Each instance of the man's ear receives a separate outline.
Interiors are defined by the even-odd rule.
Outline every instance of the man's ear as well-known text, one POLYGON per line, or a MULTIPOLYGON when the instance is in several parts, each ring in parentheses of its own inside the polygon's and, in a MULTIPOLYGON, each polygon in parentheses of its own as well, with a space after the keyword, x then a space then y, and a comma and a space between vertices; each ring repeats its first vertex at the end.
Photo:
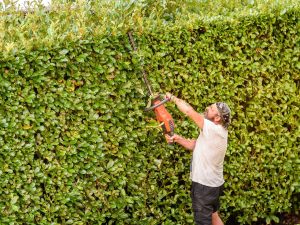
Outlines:
POLYGON ((215 115, 214 121, 220 123, 221 123, 221 118, 218 114, 216 117, 215 115))

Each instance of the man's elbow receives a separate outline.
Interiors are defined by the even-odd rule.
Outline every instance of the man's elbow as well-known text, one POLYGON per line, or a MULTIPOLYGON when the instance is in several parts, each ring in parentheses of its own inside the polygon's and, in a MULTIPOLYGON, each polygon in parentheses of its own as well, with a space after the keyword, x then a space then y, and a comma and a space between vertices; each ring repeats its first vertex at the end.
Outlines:
POLYGON ((194 150, 196 145, 196 141, 194 140, 193 140, 190 146, 189 150, 193 151, 194 150))
POLYGON ((195 146, 192 146, 187 150, 194 151, 195 146))

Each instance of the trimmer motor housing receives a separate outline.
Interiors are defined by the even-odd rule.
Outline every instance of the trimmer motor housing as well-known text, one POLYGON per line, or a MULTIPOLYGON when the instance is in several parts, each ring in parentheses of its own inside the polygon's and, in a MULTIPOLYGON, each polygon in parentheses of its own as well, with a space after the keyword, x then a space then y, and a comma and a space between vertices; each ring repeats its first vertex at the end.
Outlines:
POLYGON ((175 125, 172 117, 163 104, 160 103, 163 101, 159 95, 158 97, 154 98, 152 102, 153 107, 154 106, 158 106, 153 109, 156 115, 156 118, 159 123, 161 123, 161 126, 163 130, 164 134, 168 134, 169 136, 173 136, 174 134, 174 129, 175 125))

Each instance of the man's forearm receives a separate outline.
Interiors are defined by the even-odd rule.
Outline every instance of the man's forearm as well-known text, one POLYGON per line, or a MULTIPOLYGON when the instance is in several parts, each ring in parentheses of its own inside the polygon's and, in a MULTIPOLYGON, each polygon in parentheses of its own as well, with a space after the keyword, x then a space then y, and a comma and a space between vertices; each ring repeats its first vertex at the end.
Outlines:
POLYGON ((167 93, 167 97, 173 102, 177 105, 178 109, 195 122, 198 127, 202 129, 203 129, 204 121, 204 116, 201 114, 195 111, 192 106, 191 106, 183 100, 176 97, 169 93, 167 93))
POLYGON ((172 100, 177 106, 180 111, 186 115, 189 116, 189 114, 193 111, 195 110, 186 102, 185 101, 174 96, 172 96, 172 100))
POLYGON ((196 141, 196 140, 185 139, 184 137, 177 135, 175 139, 174 137, 174 142, 179 144, 188 150, 193 151, 195 147, 196 141))

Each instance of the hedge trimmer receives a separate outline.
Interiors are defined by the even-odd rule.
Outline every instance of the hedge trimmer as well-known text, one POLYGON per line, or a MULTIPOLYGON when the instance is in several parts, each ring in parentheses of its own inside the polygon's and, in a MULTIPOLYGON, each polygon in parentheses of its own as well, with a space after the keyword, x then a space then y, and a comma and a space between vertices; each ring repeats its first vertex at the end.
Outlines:
MULTIPOLYGON (((156 118, 163 130, 163 133, 173 137, 174 133, 174 122, 172 117, 168 111, 166 109, 164 105, 167 102, 171 100, 167 98, 162 97, 164 96, 160 94, 154 94, 152 90, 152 88, 147 78, 147 75, 143 67, 143 65, 141 65, 142 78, 147 88, 151 101, 151 106, 146 108, 145 107, 145 111, 149 111, 154 110, 156 117, 156 118)), ((137 48, 134 41, 132 34, 133 33, 129 31, 128 33, 129 41, 133 50, 137 53, 137 48)))

